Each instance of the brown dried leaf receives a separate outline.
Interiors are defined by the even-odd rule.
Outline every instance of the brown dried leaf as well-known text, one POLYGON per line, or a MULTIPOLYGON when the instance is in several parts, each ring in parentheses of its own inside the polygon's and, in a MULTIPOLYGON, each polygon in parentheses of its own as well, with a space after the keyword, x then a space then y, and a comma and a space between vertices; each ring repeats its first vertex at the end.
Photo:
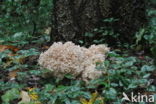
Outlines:
POLYGON ((14 52, 20 51, 19 50, 17 47, 9 45, 0 45, 0 52, 2 52, 8 49, 14 52))
POLYGON ((41 48, 43 49, 49 49, 49 46, 46 46, 46 45, 41 48))
POLYGON ((25 104, 25 103, 28 104, 30 104, 28 103, 32 100, 31 99, 29 96, 28 92, 24 91, 23 92, 22 90, 20 95, 22 100, 19 102, 17 103, 20 104, 24 103, 25 104))
POLYGON ((10 72, 9 72, 8 76, 10 80, 16 79, 14 78, 17 76, 17 72, 19 72, 19 69, 15 69, 17 70, 14 70, 10 72))

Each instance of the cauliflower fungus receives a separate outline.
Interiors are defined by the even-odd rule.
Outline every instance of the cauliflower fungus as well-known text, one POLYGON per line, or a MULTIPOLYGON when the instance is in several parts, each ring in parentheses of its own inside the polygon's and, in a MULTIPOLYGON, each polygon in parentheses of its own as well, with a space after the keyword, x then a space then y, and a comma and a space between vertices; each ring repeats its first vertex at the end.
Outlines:
POLYGON ((82 80, 86 81, 98 78, 99 77, 102 75, 103 71, 97 70, 96 67, 96 62, 103 62, 105 58, 105 54, 109 51, 109 48, 104 45, 92 45, 88 48, 78 46, 80 45, 75 45, 74 43, 70 42, 63 43, 59 42, 55 42, 55 43, 51 45, 49 49, 43 53, 41 53, 38 61, 41 66, 50 70, 51 72, 52 70, 52 75, 56 77, 63 78, 65 74, 70 74, 74 76, 75 77, 81 78, 82 80))

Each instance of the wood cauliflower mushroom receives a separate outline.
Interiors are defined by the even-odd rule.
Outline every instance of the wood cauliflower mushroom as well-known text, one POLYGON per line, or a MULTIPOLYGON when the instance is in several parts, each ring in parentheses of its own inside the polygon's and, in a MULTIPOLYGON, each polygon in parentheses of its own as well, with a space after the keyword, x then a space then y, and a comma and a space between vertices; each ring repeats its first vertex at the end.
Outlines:
POLYGON ((50 70, 51 72, 52 70, 52 75, 59 78, 63 78, 66 74, 70 74, 74 76, 74 77, 78 77, 85 81, 87 81, 98 78, 102 75, 103 71, 97 70, 96 67, 96 62, 103 62, 105 59, 105 55, 109 50, 109 48, 104 45, 92 45, 88 48, 78 46, 80 45, 75 45, 74 43, 70 42, 63 43, 59 42, 56 42, 52 44, 48 50, 40 54, 39 60, 38 61, 41 66, 50 70))

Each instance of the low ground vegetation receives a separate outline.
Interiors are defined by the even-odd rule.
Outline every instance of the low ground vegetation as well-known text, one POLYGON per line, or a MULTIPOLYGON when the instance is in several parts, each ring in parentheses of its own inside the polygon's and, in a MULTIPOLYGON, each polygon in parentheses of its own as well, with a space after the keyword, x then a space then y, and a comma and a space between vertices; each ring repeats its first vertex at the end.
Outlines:
MULTIPOLYGON (((127 104, 131 103, 122 100, 123 96, 123 92, 129 95, 132 91, 135 94, 155 95, 156 87, 156 19, 156 15, 155 0, 151 0, 147 2, 146 15, 148 18, 148 22, 146 26, 142 28, 135 34, 131 37, 135 40, 131 43, 124 42, 120 40, 121 35, 115 31, 110 26, 98 28, 93 30, 98 34, 100 38, 94 40, 95 34, 87 33, 83 34, 84 38, 90 39, 89 41, 77 40, 79 45, 86 47, 91 46, 90 41, 95 44, 107 44, 110 49, 105 60, 102 61, 102 65, 96 67, 97 70, 101 69, 105 72, 100 77, 90 81, 86 82, 80 79, 76 79, 72 74, 65 74, 63 78, 60 78, 49 75, 52 72, 47 69, 42 67, 38 64, 39 55, 47 50, 48 50, 52 43, 50 43, 50 36, 49 36, 51 28, 48 28, 52 25, 50 21, 51 15, 51 10, 54 6, 50 0, 39 0, 41 1, 39 5, 35 2, 27 0, 9 0, 4 2, 4 0, 0 0, 0 4, 3 3, 0 7, 0 77, 0 104, 123 104, 127 104), (37 4, 39 6, 34 6, 37 4)), ((110 18, 102 20, 108 24, 110 24, 118 20, 118 19, 110 17, 110 18)), ((144 101, 138 104, 146 104, 144 101)))

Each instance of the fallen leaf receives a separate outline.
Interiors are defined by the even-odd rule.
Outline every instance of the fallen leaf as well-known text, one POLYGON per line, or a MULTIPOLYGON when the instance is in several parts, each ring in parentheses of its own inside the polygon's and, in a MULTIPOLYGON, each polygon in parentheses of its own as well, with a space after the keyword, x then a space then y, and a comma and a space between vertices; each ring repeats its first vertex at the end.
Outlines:
POLYGON ((90 99, 88 104, 94 104, 94 102, 95 102, 98 95, 98 93, 96 92, 94 93, 92 93, 92 95, 91 99, 90 99))
POLYGON ((35 103, 33 104, 43 104, 39 101, 35 101, 35 103))
MULTIPOLYGON (((24 64, 25 63, 26 57, 25 56, 21 56, 19 57, 11 57, 11 61, 12 60, 17 63, 24 64)), ((18 56, 18 54, 15 55, 18 56)))
POLYGON ((3 68, 5 68, 11 65, 12 63, 12 61, 8 59, 7 60, 5 63, 4 65, 3 63, 3 68))
POLYGON ((21 99, 20 103, 19 101, 18 104, 31 104, 29 103, 34 104, 42 104, 39 100, 38 102, 38 97, 37 93, 33 92, 30 92, 34 90, 34 88, 27 88, 28 91, 21 91, 20 97, 21 99))
POLYGON ((3 60, 4 64, 3 67, 5 68, 12 65, 12 63, 24 64, 26 59, 26 57, 25 56, 17 57, 12 57, 14 56, 18 56, 18 54, 11 54, 13 53, 7 55, 10 57, 6 57, 5 60, 4 62, 3 60))
POLYGON ((12 56, 16 56, 16 54, 10 53, 7 55, 11 57, 12 56))
POLYGON ((11 71, 10 71, 8 75, 8 76, 10 80, 14 80, 17 75, 17 72, 19 72, 19 69, 11 71))
POLYGON ((44 33, 46 34, 50 34, 51 30, 51 27, 48 27, 45 31, 44 33))
POLYGON ((38 94, 34 91, 36 89, 34 88, 27 88, 27 89, 29 93, 29 97, 30 95, 31 100, 36 100, 36 102, 39 98, 38 94))
POLYGON ((81 104, 94 104, 95 100, 96 101, 98 94, 97 92, 93 93, 92 92, 92 96, 90 100, 88 102, 87 100, 82 98, 83 99, 80 99, 81 104))
POLYGON ((97 100, 100 101, 99 104, 106 104, 104 102, 104 98, 102 97, 98 97, 97 100))
POLYGON ((88 101, 86 99, 82 98, 80 100, 81 104, 88 104, 88 101))
POLYGON ((43 49, 49 49, 49 46, 46 46, 46 45, 41 48, 43 49))
POLYGON ((20 104, 25 103, 23 104, 27 103, 30 104, 28 103, 32 100, 31 99, 29 96, 28 92, 24 91, 21 91, 21 92, 20 96, 22 100, 19 102, 17 103, 20 104))
POLYGON ((9 45, 0 45, 0 52, 2 52, 8 49, 14 52, 20 51, 19 50, 17 47, 9 45))
POLYGON ((29 95, 32 100, 38 100, 39 97, 37 93, 35 92, 33 92, 30 94, 29 95))
POLYGON ((35 88, 27 87, 26 89, 30 92, 34 90, 35 90, 35 88))

